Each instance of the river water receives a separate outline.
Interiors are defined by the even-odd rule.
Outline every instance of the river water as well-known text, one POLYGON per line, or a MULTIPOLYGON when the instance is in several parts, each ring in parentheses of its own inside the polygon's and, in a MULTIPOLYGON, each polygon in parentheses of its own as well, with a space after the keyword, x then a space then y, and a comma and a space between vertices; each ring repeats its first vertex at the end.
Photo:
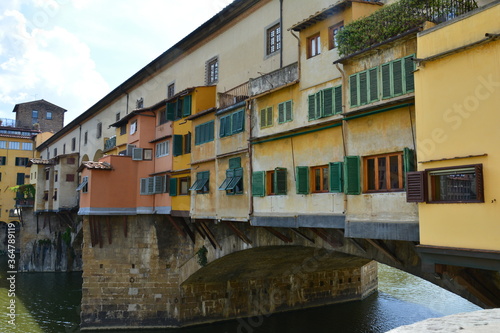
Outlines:
MULTIPOLYGON (((292 333, 304 332, 317 333, 381 333, 402 325, 406 325, 432 317, 437 317, 456 313, 473 311, 481 309, 462 298, 423 280, 392 268, 379 264, 379 291, 362 301, 286 313, 250 318, 203 326, 174 330, 156 330, 147 332, 190 333, 292 333)), ((0 272, 0 302, 1 308, 0 333, 79 333, 79 308, 82 280, 81 273, 31 273, 17 274, 15 284, 16 328, 9 324, 8 307, 13 297, 9 297, 10 284, 7 279, 6 266, 2 265, 0 272)), ((127 333, 139 333, 128 329, 127 333)))

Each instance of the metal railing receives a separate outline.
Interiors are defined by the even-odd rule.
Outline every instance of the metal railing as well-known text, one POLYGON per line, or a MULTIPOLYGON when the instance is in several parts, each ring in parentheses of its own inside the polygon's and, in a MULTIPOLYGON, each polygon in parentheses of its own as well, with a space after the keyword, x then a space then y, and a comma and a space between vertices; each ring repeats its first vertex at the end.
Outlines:
POLYGON ((219 108, 223 109, 243 101, 248 98, 248 81, 242 84, 227 91, 223 93, 218 93, 219 104, 219 108))

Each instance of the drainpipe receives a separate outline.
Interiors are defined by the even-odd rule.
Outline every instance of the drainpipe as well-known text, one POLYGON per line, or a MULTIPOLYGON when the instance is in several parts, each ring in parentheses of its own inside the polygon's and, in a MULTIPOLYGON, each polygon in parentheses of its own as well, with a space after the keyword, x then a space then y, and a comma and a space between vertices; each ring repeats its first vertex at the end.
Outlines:
MULTIPOLYGON (((251 105, 253 104, 253 98, 252 100, 246 102, 246 108, 249 112, 248 113, 248 117, 249 127, 248 125, 249 131, 248 149, 249 167, 249 173, 250 177, 252 177, 253 172, 252 143, 252 133, 253 127, 252 129, 251 115, 252 109, 251 105)), ((252 193, 250 191, 249 195, 250 199, 249 207, 249 218, 253 215, 254 211, 254 202, 252 193)), ((251 178, 250 179, 250 184, 251 182, 251 178)))
MULTIPOLYGON (((283 0, 280 0, 280 35, 283 36, 282 32, 283 30, 283 0)), ((283 66, 283 38, 281 38, 280 56, 280 70, 283 66)))
POLYGON ((289 30, 292 35, 293 36, 297 39, 298 43, 298 77, 300 81, 301 75, 301 54, 300 49, 301 51, 300 38, 296 35, 294 34, 293 30, 289 30))
MULTIPOLYGON (((342 68, 340 68, 338 63, 335 63, 336 68, 338 69, 341 74, 342 78, 342 87, 345 89, 342 89, 342 99, 344 102, 343 108, 344 108, 343 113, 345 113, 345 107, 347 99, 347 90, 344 88, 347 87, 347 79, 345 73, 342 68)), ((345 118, 342 119, 342 124, 341 128, 342 134, 343 152, 344 157, 347 156, 346 139, 345 135, 346 131, 346 126, 347 122, 345 118)), ((344 214, 347 214, 348 205, 347 194, 344 193, 344 214)))

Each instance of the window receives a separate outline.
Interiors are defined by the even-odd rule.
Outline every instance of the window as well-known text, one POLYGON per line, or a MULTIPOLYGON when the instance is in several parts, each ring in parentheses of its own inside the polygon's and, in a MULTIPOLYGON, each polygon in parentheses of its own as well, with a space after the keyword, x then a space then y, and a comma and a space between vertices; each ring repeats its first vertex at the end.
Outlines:
POLYGON ((175 92, 175 83, 172 83, 168 85, 167 90, 167 98, 170 98, 174 96, 175 92))
POLYGON ((66 174, 66 182, 74 182, 75 179, 75 175, 73 174, 66 174))
POLYGON ((214 120, 207 122, 199 125, 195 127, 195 145, 200 145, 214 140, 214 120))
POLYGON ((54 157, 57 157, 57 148, 54 148, 54 157))
POLYGON ((287 168, 277 168, 266 172, 266 183, 267 195, 287 195, 287 168))
POLYGON ((209 85, 217 83, 219 79, 219 68, 218 59, 219 58, 215 57, 206 62, 206 81, 207 85, 209 85))
POLYGON ((466 165, 453 167, 429 169, 423 171, 407 173, 407 202, 413 202, 444 203, 480 203, 484 202, 484 193, 483 170, 482 164, 466 165))
POLYGON ((9 142, 9 148, 12 150, 19 150, 20 148, 20 142, 9 142))
POLYGON ((220 131, 219 133, 221 138, 235 134, 243 131, 244 127, 244 108, 233 113, 220 118, 220 131))
POLYGON ((57 192, 58 194, 57 189, 54 190, 53 200, 56 201, 57 201, 57 192))
POLYGON ((278 123, 280 124, 294 120, 293 119, 293 112, 292 107, 293 109, 293 104, 292 100, 290 100, 285 102, 278 104, 278 123))
POLYGON ((49 169, 46 169, 45 172, 45 180, 49 180, 50 178, 50 173, 49 169))
POLYGON ((191 191, 196 191, 197 194, 204 194, 209 192, 209 181, 210 175, 209 171, 201 171, 203 172, 198 172, 196 175, 196 180, 193 185, 188 189, 191 191))
POLYGON ((413 55, 411 55, 370 69, 365 71, 354 74, 349 77, 349 86, 350 103, 351 107, 361 106, 381 99, 385 99, 394 97, 414 91, 414 77, 413 72, 415 68, 413 60, 413 55))
POLYGON ((269 55, 281 49, 281 28, 279 23, 268 29, 267 30, 266 35, 267 45, 266 50, 266 54, 269 55))
POLYGON ((268 107, 261 110, 260 111, 260 127, 262 128, 269 127, 273 125, 273 109, 272 107, 268 107))
POLYGON ((179 194, 177 195, 187 195, 189 194, 190 182, 190 177, 183 177, 179 178, 179 194))
POLYGON ((192 153, 191 152, 191 147, 192 137, 192 133, 190 132, 187 133, 189 134, 184 135, 183 141, 184 145, 184 154, 192 153))
POLYGON ((25 174, 23 173, 17 173, 17 180, 16 185, 23 185, 25 182, 25 174))
POLYGON ((115 121, 119 121, 121 117, 120 116, 120 112, 119 112, 115 114, 115 121))
POLYGON ((56 169, 54 172, 54 182, 58 182, 58 172, 56 169))
POLYGON ((192 96, 188 95, 183 98, 178 98, 176 101, 167 103, 166 112, 166 121, 175 121, 184 117, 191 115, 192 100, 192 96))
POLYGON ((66 163, 69 165, 74 165, 76 161, 75 158, 71 157, 69 157, 66 159, 66 163))
POLYGON ((71 145, 72 151, 75 151, 76 147, 76 138, 72 138, 71 145))
POLYGON ((160 125, 164 124, 168 121, 167 117, 167 113, 166 108, 162 110, 161 110, 158 115, 158 125, 160 125))
POLYGON ((137 130, 137 120, 133 121, 130 125, 130 133, 131 135, 135 133, 137 130))
POLYGON ((165 193, 167 188, 166 185, 166 177, 168 177, 164 175, 162 176, 157 176, 145 178, 141 178, 140 181, 140 194, 143 195, 147 195, 165 193))
POLYGON ((46 114, 46 119, 48 120, 52 120, 52 113, 51 111, 47 111, 46 114))
POLYGON ((63 154, 66 154, 66 144, 63 144, 63 154))
POLYGON ((226 177, 222 184, 217 188, 220 190, 225 190, 227 195, 243 194, 243 169, 241 166, 241 158, 239 157, 229 159, 229 167, 226 171, 226 177))
POLYGON ((100 121, 97 125, 96 137, 97 139, 101 138, 102 134, 102 124, 100 121))
POLYGON ((311 182, 310 180, 311 186, 311 192, 314 193, 319 193, 328 192, 329 188, 328 183, 329 185, 328 172, 329 168, 327 164, 323 166, 311 167, 311 182))
POLYGON ((88 176, 84 176, 82 181, 76 189, 76 191, 81 191, 83 193, 87 193, 88 191, 88 176))
POLYGON ((139 109, 144 107, 144 101, 142 97, 136 100, 136 109, 139 109))
POLYGON ((144 148, 132 148, 132 160, 137 161, 148 160, 152 160, 152 149, 144 148))
POLYGON ((22 150, 26 150, 30 151, 33 150, 33 143, 31 142, 22 142, 22 150))
POLYGON ((37 120, 38 120, 38 114, 39 114, 37 110, 33 110, 32 113, 32 117, 34 121, 37 120))
POLYGON ((28 163, 29 159, 24 157, 16 157, 15 160, 15 165, 18 166, 26 166, 28 163))
POLYGON ((343 30, 344 27, 343 22, 341 22, 329 28, 329 49, 332 49, 338 47, 338 43, 337 36, 340 31, 343 30))
POLYGON ((386 191, 398 191, 404 189, 403 176, 403 152, 388 154, 366 157, 364 159, 364 178, 365 182, 364 186, 365 192, 386 191))
POLYGON ((6 165, 6 156, 0 156, 0 165, 6 165))
POLYGON ((43 199, 44 201, 48 201, 49 197, 49 191, 45 190, 47 191, 44 191, 43 199))
POLYGON ((308 117, 309 121, 310 121, 338 114, 342 112, 342 86, 336 86, 336 87, 324 89, 314 94, 308 96, 308 117))
POLYGON ((157 143, 156 146, 156 157, 160 157, 169 155, 169 141, 162 141, 164 142, 157 143))
POLYGON ((6 149, 7 147, 7 141, 0 141, 0 149, 6 149))
POLYGON ((307 58, 310 58, 319 55, 321 52, 321 48, 320 35, 319 33, 307 39, 307 58))
POLYGON ((122 125, 120 128, 120 135, 125 135, 127 132, 127 125, 122 125))
POLYGON ((84 145, 87 145, 88 141, 88 131, 85 131, 84 136, 84 145))

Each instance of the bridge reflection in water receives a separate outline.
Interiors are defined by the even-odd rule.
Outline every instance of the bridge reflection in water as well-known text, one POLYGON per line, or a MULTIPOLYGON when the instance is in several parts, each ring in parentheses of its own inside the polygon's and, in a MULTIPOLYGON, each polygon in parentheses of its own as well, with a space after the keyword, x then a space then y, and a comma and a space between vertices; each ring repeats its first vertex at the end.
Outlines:
MULTIPOLYGON (((297 332, 380 333, 402 325, 408 324, 428 318, 463 312, 478 310, 478 307, 460 297, 419 278, 383 265, 379 265, 379 291, 364 300, 312 309, 249 318, 214 324, 175 330, 161 330, 148 332, 188 333, 243 332, 293 333, 297 332)), ((21 332, 75 333, 80 332, 78 328, 79 316, 79 303, 81 299, 81 285, 82 281, 80 273, 30 273, 18 274, 17 301, 23 305, 18 307, 18 325, 22 326, 21 332)), ((3 310, 8 301, 4 268, 2 266, 0 284, 0 303, 3 310)), ((0 332, 17 332, 9 327, 6 320, 0 320, 0 332)), ((128 330, 116 333, 139 333, 128 330)))

